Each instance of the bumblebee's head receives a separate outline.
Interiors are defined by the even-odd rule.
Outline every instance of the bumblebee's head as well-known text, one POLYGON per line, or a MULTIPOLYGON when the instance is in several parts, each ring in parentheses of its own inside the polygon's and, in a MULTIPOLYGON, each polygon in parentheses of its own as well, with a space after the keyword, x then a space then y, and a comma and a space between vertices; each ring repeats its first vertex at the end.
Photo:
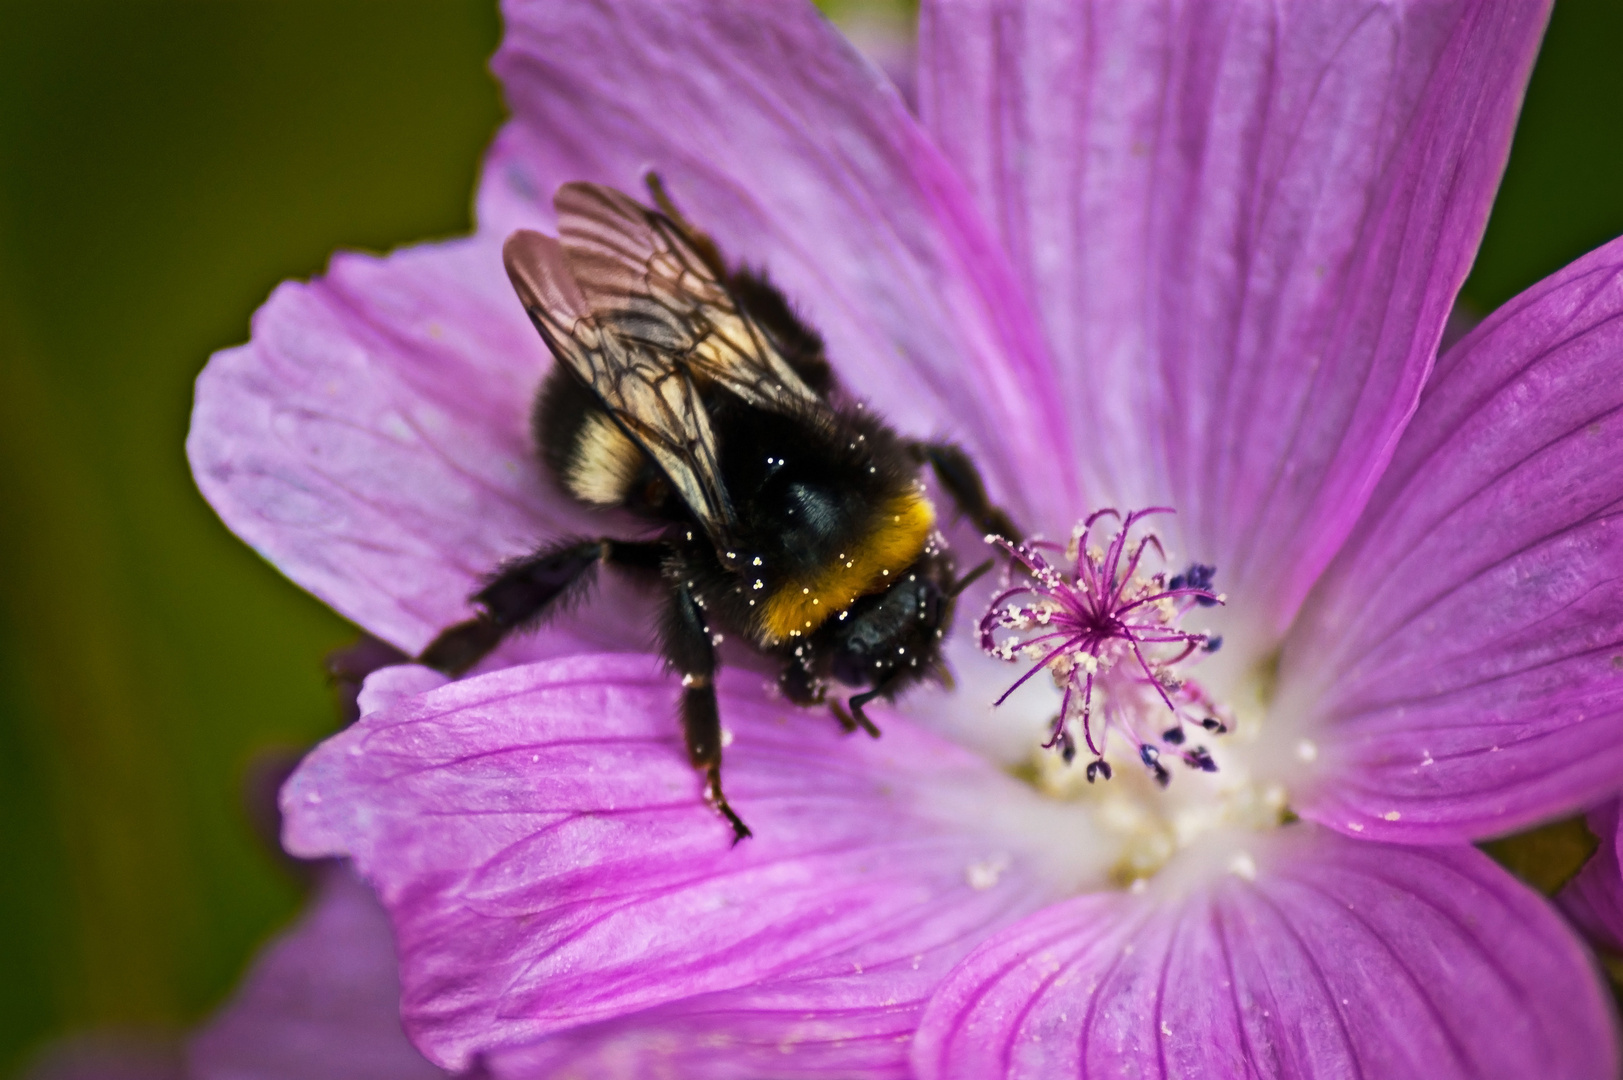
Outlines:
POLYGON ((863 596, 852 603, 844 619, 830 620, 831 674, 847 686, 883 688, 887 695, 937 671, 940 645, 953 606, 951 561, 942 553, 928 552, 899 574, 895 583, 882 592, 863 596))

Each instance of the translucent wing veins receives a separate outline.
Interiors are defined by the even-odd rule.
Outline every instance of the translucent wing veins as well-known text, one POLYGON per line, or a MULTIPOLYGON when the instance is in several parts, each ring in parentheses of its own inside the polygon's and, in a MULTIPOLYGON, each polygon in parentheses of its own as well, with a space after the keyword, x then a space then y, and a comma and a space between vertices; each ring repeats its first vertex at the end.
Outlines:
POLYGON ((592 389, 612 418, 654 459, 703 526, 718 542, 730 534, 735 518, 728 495, 721 484, 713 430, 692 378, 657 350, 606 330, 601 319, 589 310, 564 261, 558 241, 533 231, 518 231, 504 244, 504 262, 524 305, 554 355, 592 389))
POLYGON ((561 187, 554 199, 565 258, 588 308, 619 335, 670 355, 700 379, 714 380, 753 406, 778 411, 797 406, 818 408, 820 401, 746 313, 740 312, 724 285, 676 224, 618 191, 598 185, 572 182, 561 187))
POLYGON ((734 301, 723 282, 677 224, 612 188, 573 182, 560 188, 554 201, 559 223, 559 239, 522 229, 508 238, 503 250, 508 272, 532 319, 556 357, 592 389, 614 421, 651 456, 719 547, 729 538, 737 519, 720 476, 716 438, 701 395, 708 384, 716 383, 753 407, 779 412, 827 409, 757 325, 734 301))

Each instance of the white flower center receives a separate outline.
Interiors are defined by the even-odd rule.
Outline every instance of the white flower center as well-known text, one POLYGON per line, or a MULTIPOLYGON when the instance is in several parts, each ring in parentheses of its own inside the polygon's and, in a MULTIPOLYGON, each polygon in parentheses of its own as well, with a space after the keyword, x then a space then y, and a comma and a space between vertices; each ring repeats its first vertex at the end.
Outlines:
MULTIPOLYGON (((1218 834, 1252 832, 1279 824, 1287 813, 1285 788, 1255 778, 1246 766, 1245 747, 1259 737, 1267 691, 1261 679, 1239 694, 1243 716, 1208 692, 1199 677, 1201 667, 1221 645, 1221 638, 1181 626, 1186 615, 1224 602, 1211 588, 1214 568, 1198 564, 1170 577, 1161 565, 1167 559, 1159 538, 1141 524, 1155 509, 1123 514, 1106 509, 1079 524, 1064 547, 1039 540, 1019 545, 989 537, 1009 551, 1024 570, 994 600, 980 624, 981 649, 998 659, 1032 665, 998 702, 1044 671, 1061 694, 1061 705, 1049 723, 1049 737, 1015 773, 1041 792, 1059 800, 1088 803, 1101 830, 1119 840, 1121 855, 1112 875, 1123 885, 1152 875, 1177 852, 1218 834), (1094 536, 1098 522, 1109 519, 1117 528, 1108 540, 1094 536)), ((1233 872, 1245 872, 1242 857, 1233 872)))

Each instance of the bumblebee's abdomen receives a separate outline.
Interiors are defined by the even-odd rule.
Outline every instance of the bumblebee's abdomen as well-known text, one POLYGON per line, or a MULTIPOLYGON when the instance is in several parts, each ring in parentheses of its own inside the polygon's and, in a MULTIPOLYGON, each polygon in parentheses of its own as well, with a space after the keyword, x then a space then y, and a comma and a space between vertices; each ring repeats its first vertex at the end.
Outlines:
POLYGON ((533 423, 543 461, 566 494, 591 506, 643 509, 661 501, 664 486, 648 456, 616 425, 591 392, 560 365, 549 375, 537 400, 533 423), (650 484, 660 487, 660 492, 649 492, 650 484))
POLYGON ((630 500, 646 456, 603 412, 595 410, 586 414, 576 434, 560 478, 570 494, 583 502, 598 506, 618 506, 630 500))
POLYGON ((894 577, 917 560, 928 541, 935 520, 933 507, 920 491, 913 487, 884 502, 867 528, 836 557, 812 571, 786 581, 774 588, 757 608, 756 636, 768 646, 810 634, 830 617, 847 608, 858 597, 885 589, 894 577))

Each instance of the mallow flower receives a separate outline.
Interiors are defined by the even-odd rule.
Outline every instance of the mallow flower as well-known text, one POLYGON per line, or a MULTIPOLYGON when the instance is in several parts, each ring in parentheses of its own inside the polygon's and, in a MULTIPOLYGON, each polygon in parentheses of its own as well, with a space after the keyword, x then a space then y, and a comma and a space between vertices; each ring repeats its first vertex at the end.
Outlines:
POLYGON ((399 990, 389 924, 371 892, 342 863, 328 861, 313 867, 314 889, 302 916, 259 954, 229 1000, 185 1042, 185 1080, 430 1080, 447 1075, 416 1052, 402 1033, 398 1013, 399 990))
POLYGON ((1619 843, 1623 838, 1623 824, 1620 820, 1618 803, 1612 802, 1590 811, 1587 823, 1597 842, 1596 850, 1577 873, 1557 894, 1558 905, 1597 950, 1614 965, 1623 963, 1623 860, 1620 856, 1619 843))
POLYGON ((810 8, 801 3, 510 1, 496 68, 514 114, 486 158, 474 236, 373 257, 340 253, 320 280, 281 286, 255 317, 251 342, 215 356, 200 380, 188 450, 199 485, 233 531, 356 624, 410 654, 465 617, 482 574, 551 535, 607 528, 554 493, 536 463, 526 412, 550 360, 505 281, 499 247, 517 227, 553 232, 552 192, 575 179, 636 191, 650 169, 731 258, 765 268, 823 335, 843 381, 906 432, 955 438, 978 458, 996 499, 1053 546, 1020 551, 1041 571, 963 605, 949 649, 957 685, 874 710, 883 738, 845 738, 830 718, 775 699, 762 673, 734 663, 719 678, 729 798, 756 833, 739 846, 701 799, 675 724, 678 687, 650 652, 647 602, 612 579, 577 614, 509 643, 459 682, 404 664, 371 675, 367 715, 313 752, 283 790, 284 844, 297 855, 346 857, 376 891, 396 934, 405 1032, 439 1067, 505 1076, 892 1077, 1613 1077, 1619 1067, 1614 1015, 1591 957, 1553 907, 1470 845, 1614 797, 1623 776, 1623 377, 1623 245, 1608 245, 1507 304, 1437 360, 1438 338, 1479 241, 1547 7, 1462 0, 1187 3, 938 0, 921 12, 917 113, 810 8))

